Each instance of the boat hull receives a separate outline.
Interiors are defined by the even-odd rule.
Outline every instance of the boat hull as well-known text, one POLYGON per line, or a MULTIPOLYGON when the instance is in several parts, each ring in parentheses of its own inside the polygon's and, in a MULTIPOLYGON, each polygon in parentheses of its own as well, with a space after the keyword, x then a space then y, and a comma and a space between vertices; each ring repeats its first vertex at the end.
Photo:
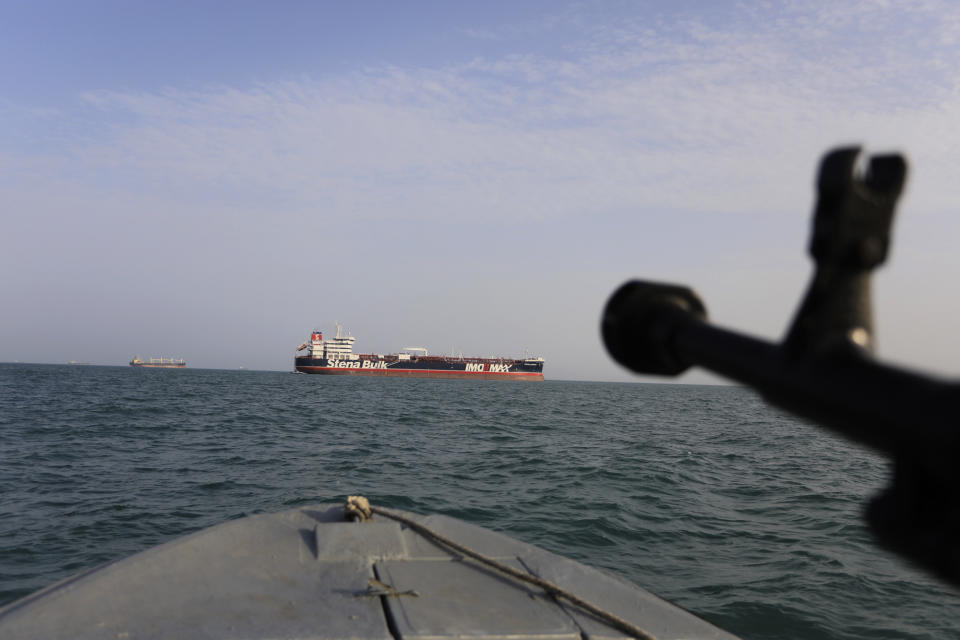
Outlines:
MULTIPOLYGON (((123 637, 236 639, 323 638, 330 640, 390 640, 394 638, 568 640, 587 638, 625 638, 625 634, 568 602, 558 600, 538 586, 522 582, 432 541, 417 530, 381 515, 364 523, 345 522, 343 506, 317 503, 274 514, 261 514, 226 522, 80 574, 0 608, 0 637, 5 639, 56 640, 94 640, 123 637)), ((663 639, 737 640, 731 635, 631 583, 499 533, 443 515, 426 516, 394 510, 390 512, 494 558, 510 558, 506 563, 519 572, 543 579, 663 639)))
POLYGON ((385 370, 335 369, 324 367, 303 367, 297 366, 296 370, 305 373, 328 375, 362 376, 377 377, 406 377, 429 378, 464 379, 504 379, 534 381, 544 381, 543 373, 514 372, 510 373, 490 373, 434 370, 415 370, 407 369, 385 370))
POLYGON ((338 375, 380 377, 433 378, 452 379, 492 379, 526 381, 543 381, 542 363, 527 363, 523 361, 487 360, 474 359, 470 360, 452 359, 439 357, 419 358, 407 361, 389 359, 381 357, 360 357, 355 360, 334 360, 304 356, 295 358, 295 370, 303 373, 327 375, 338 375))
POLYGON ((140 368, 162 368, 169 369, 167 368, 179 369, 187 367, 185 364, 161 364, 141 363, 137 363, 131 362, 129 366, 140 368))

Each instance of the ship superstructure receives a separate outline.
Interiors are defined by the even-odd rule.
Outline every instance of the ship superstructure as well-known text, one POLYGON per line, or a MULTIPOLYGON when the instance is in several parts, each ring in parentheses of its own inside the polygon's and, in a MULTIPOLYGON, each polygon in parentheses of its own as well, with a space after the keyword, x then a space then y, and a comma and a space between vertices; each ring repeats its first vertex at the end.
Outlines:
POLYGON ((441 378, 488 378, 542 381, 544 361, 543 357, 527 357, 522 359, 451 356, 431 356, 424 347, 407 347, 394 354, 353 354, 354 336, 343 334, 342 327, 337 323, 335 337, 324 339, 322 330, 314 330, 309 340, 298 347, 297 352, 307 350, 307 355, 295 355, 295 371, 319 374, 441 378))

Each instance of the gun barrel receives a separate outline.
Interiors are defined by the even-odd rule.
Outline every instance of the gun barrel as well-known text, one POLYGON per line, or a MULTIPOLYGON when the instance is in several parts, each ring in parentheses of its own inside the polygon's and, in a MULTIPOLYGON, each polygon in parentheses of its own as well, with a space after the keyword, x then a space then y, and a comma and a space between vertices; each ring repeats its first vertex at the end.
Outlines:
POLYGON ((854 350, 837 350, 823 355, 799 356, 782 346, 708 324, 703 305, 690 289, 673 285, 631 280, 613 294, 604 312, 602 326, 604 340, 613 358, 636 373, 677 375, 691 366, 699 366, 752 387, 772 403, 892 457, 905 451, 913 451, 934 464, 946 476, 956 478, 956 452, 960 451, 960 386, 874 361, 854 350))
POLYGON ((872 157, 864 174, 856 170, 859 147, 830 151, 821 162, 810 252, 816 263, 814 275, 783 343, 774 344, 708 324, 706 308, 693 291, 683 286, 631 280, 614 292, 603 313, 601 329, 606 348, 617 362, 640 374, 678 375, 694 364, 755 388, 767 401, 884 454, 894 461, 892 483, 868 505, 866 520, 881 542, 960 587, 960 447, 960 385, 877 362, 872 357, 871 271, 883 263, 888 251, 894 208, 906 178, 906 162, 899 154, 872 157))

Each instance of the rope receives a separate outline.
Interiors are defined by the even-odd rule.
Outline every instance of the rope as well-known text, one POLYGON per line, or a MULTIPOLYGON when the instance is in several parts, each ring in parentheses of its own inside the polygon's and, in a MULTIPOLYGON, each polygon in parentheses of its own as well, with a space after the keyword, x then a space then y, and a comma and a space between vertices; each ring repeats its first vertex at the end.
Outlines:
POLYGON ((574 594, 540 577, 521 571, 483 555, 446 537, 411 519, 371 505, 367 499, 361 496, 349 496, 346 508, 348 518, 363 521, 372 519, 372 514, 378 514, 406 525, 415 531, 458 552, 519 580, 539 587, 556 598, 564 599, 613 627, 632 636, 638 640, 656 640, 655 636, 625 620, 594 605, 574 594))
POLYGON ((348 496, 347 502, 345 506, 346 518, 355 521, 363 522, 372 519, 372 509, 367 499, 362 496, 348 496))
POLYGON ((382 582, 374 578, 369 578, 367 590, 357 595, 367 597, 378 596, 398 597, 405 596, 419 597, 421 595, 415 590, 407 590, 402 592, 398 591, 391 585, 382 582))

